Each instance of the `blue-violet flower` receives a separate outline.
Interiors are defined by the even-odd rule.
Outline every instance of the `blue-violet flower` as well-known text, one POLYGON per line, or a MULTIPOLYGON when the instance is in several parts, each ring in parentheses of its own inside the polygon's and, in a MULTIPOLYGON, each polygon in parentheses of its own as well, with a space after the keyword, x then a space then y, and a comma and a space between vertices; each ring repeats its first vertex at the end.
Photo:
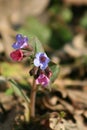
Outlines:
POLYGON ((35 57, 36 57, 34 60, 34 64, 36 67, 40 67, 40 69, 45 70, 47 67, 50 60, 45 53, 40 52, 38 53, 37 53, 35 57))
POLYGON ((37 77, 36 82, 37 86, 39 84, 43 86, 47 86, 48 85, 50 81, 48 77, 46 75, 42 74, 40 74, 38 78, 37 77))
POLYGON ((28 38, 27 37, 20 34, 17 34, 16 37, 16 42, 11 46, 15 49, 19 49, 24 48, 28 46, 28 38))

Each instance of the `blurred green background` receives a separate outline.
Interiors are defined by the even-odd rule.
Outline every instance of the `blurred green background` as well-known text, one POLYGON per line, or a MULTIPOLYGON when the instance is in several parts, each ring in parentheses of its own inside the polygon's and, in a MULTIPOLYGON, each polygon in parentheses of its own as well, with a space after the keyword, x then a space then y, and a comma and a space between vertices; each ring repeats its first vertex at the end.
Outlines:
MULTIPOLYGON (((10 52, 12 51, 12 47, 11 46, 15 39, 15 35, 18 33, 21 33, 27 36, 37 36, 40 41, 42 44, 45 50, 48 54, 51 59, 52 57, 54 61, 60 63, 60 64, 65 63, 69 64, 69 62, 77 61, 79 58, 82 63, 83 63, 87 64, 87 7, 87 2, 83 0, 78 1, 68 0, 42 0, 44 1, 38 0, 12 0, 9 4, 9 0, 0 0, 0 75, 3 76, 9 77, 10 76, 16 77, 16 72, 18 77, 18 70, 17 72, 15 71, 20 69, 23 70, 22 66, 23 67, 27 66, 27 61, 22 62, 21 64, 12 62, 9 56, 10 52)), ((21 75, 25 77, 27 77, 23 75, 26 73, 22 73, 24 74, 19 74, 21 75)))

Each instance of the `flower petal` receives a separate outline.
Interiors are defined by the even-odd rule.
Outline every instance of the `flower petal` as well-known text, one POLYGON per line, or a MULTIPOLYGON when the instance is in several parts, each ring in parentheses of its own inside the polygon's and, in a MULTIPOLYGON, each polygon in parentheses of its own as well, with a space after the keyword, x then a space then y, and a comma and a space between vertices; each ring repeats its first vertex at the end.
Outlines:
POLYGON ((15 49, 19 49, 20 47, 18 43, 18 42, 14 43, 13 43, 12 47, 15 49))
POLYGON ((11 56, 12 60, 17 61, 21 61, 23 58, 23 52, 21 50, 17 50, 15 51, 14 51, 10 53, 10 58, 11 56))
POLYGON ((50 80, 49 79, 46 75, 42 74, 40 75, 39 76, 36 80, 36 84, 39 84, 43 86, 47 86, 48 85, 50 80))
POLYGON ((16 40, 19 41, 21 41, 22 37, 23 39, 22 34, 17 34, 16 36, 16 40))
POLYGON ((46 69, 50 60, 45 53, 41 52, 38 52, 40 53, 37 53, 35 57, 36 57, 34 60, 34 65, 38 67, 39 65, 42 70, 46 69))
POLYGON ((34 59, 34 64, 37 68, 38 66, 39 68, 40 64, 38 59, 34 59))
POLYGON ((38 59, 39 59, 39 58, 42 53, 40 52, 38 53, 37 53, 35 57, 38 59))
POLYGON ((20 48, 24 48, 28 46, 29 45, 25 42, 23 45, 22 44, 20 48))
POLYGON ((13 43, 12 47, 15 49, 19 49, 24 48, 27 46, 28 46, 28 38, 25 36, 21 36, 23 35, 19 34, 17 35, 16 36, 16 41, 17 42, 13 43))
POLYGON ((40 68, 43 70, 47 68, 48 64, 44 63, 45 64, 40 64, 40 68))

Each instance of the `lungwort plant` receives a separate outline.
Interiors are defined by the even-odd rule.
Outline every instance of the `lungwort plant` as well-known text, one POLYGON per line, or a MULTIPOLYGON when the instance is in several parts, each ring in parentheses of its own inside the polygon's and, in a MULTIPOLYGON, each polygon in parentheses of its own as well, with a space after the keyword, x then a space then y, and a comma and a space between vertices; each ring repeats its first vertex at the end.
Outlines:
POLYGON ((44 51, 44 50, 39 40, 35 37, 29 37, 29 40, 27 36, 23 36, 22 34, 17 34, 16 36, 16 40, 13 44, 12 46, 14 50, 10 54, 11 59, 16 62, 19 62, 25 58, 29 58, 27 59, 30 60, 30 67, 29 72, 30 76, 32 76, 33 77, 31 90, 30 95, 29 97, 23 93, 24 92, 20 89, 21 87, 22 86, 18 86, 17 83, 12 80, 9 80, 15 85, 16 85, 27 102, 29 110, 30 115, 29 119, 34 118, 35 116, 35 109, 36 95, 37 91, 38 93, 38 88, 41 87, 43 88, 41 89, 46 89, 46 88, 51 86, 51 84, 55 79, 58 75, 59 71, 59 66, 51 61, 50 59, 44 51), (32 69, 31 67, 32 65, 32 69))

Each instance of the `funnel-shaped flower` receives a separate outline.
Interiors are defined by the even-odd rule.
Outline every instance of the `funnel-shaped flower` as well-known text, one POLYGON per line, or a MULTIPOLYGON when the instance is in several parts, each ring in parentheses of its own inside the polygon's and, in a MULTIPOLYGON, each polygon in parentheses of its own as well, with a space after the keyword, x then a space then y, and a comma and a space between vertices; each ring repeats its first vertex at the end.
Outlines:
POLYGON ((19 49, 24 48, 28 46, 28 38, 25 36, 21 36, 23 35, 20 34, 16 35, 16 42, 11 46, 15 49, 19 49))
POLYGON ((50 80, 49 79, 46 75, 42 74, 40 74, 38 78, 37 77, 36 82, 37 86, 39 84, 43 86, 47 86, 48 85, 50 80))
POLYGON ((10 58, 11 56, 12 60, 17 61, 21 61, 23 58, 23 52, 21 50, 17 50, 15 51, 14 51, 10 53, 10 58))
POLYGON ((37 53, 35 57, 36 57, 34 60, 34 65, 37 67, 41 67, 39 68, 43 70, 46 69, 50 60, 45 53, 40 52, 38 53, 37 53))

